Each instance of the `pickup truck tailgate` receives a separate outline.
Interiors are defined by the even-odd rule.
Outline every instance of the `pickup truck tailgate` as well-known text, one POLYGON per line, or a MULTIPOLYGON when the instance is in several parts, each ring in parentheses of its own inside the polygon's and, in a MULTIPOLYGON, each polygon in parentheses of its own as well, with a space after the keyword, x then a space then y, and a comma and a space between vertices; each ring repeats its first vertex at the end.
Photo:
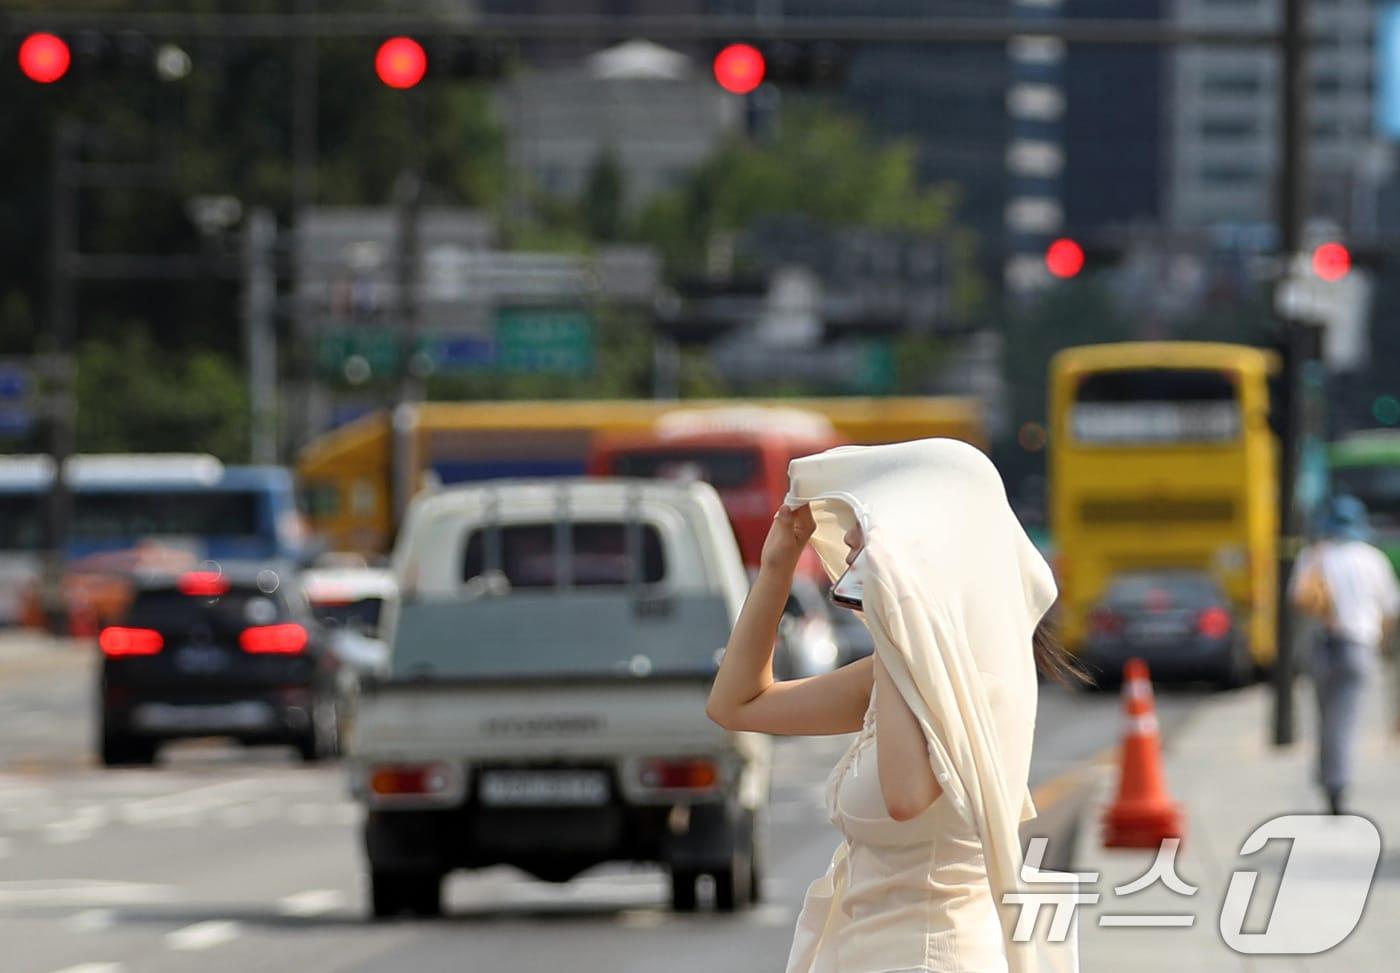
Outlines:
POLYGON ((730 734, 713 723, 704 712, 709 689, 708 681, 694 678, 574 679, 390 682, 371 689, 362 701, 353 740, 356 757, 441 757, 495 760, 637 755, 712 750, 734 745, 733 739, 753 734, 730 734))

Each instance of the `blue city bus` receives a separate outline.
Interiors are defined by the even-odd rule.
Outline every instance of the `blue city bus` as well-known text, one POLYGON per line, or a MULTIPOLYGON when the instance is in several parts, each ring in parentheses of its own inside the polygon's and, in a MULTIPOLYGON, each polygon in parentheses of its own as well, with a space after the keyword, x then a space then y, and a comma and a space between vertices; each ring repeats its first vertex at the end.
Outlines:
MULTIPOLYGON (((184 454, 104 454, 73 457, 67 478, 73 495, 72 525, 67 552, 69 559, 129 549, 146 542, 186 551, 197 558, 222 562, 282 562, 303 560, 307 553, 306 532, 296 505, 293 478, 289 469, 269 466, 226 466, 212 456, 184 454)), ((18 593, 37 575, 45 537, 46 497, 52 482, 52 462, 44 456, 0 457, 0 623, 14 622, 19 605, 18 593)))

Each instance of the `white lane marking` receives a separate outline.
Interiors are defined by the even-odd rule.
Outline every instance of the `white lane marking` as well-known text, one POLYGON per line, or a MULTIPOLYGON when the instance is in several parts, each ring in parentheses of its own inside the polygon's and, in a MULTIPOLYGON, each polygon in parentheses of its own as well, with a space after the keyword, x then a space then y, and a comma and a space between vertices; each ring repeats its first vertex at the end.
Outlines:
POLYGON ((116 922, 116 913, 111 909, 96 908, 73 914, 67 921, 67 927, 76 932, 97 932, 111 927, 116 922))
POLYGON ((331 817, 333 823, 350 825, 359 824, 362 818, 360 804, 343 804, 331 805, 331 817))
POLYGON ((292 806, 287 813, 288 819, 294 824, 301 826, 319 826, 328 823, 329 814, 327 805, 314 803, 299 803, 292 806))
POLYGON ((749 924, 767 927, 783 927, 789 925, 794 919, 794 911, 791 907, 773 903, 760 905, 748 911, 743 917, 742 921, 749 924))
POLYGON ((119 812, 123 820, 133 824, 172 819, 188 819, 212 808, 240 803, 252 799, 251 796, 241 796, 239 792, 261 786, 263 782, 252 779, 238 779, 198 787, 150 798, 128 802, 121 806, 119 812))
POLYGON ((0 882, 0 905, 15 904, 29 906, 100 906, 126 904, 147 904, 173 901, 176 897, 172 886, 97 880, 72 879, 53 881, 12 881, 0 882))
POLYGON ((212 948, 233 940, 241 933, 241 926, 235 921, 209 920, 190 925, 166 934, 164 940, 167 947, 173 950, 184 951, 198 951, 212 948))
POLYGON ((120 963, 105 963, 96 962, 80 964, 64 968, 54 973, 124 973, 126 967, 120 963))
POLYGON ((91 805, 79 809, 69 817, 47 824, 42 833, 42 840, 50 844, 69 844, 89 838, 95 830, 105 824, 111 818, 109 809, 100 805, 91 805))
POLYGON ((328 913, 341 906, 345 900, 345 896, 340 890, 328 889, 316 889, 287 896, 278 901, 278 911, 283 915, 297 917, 311 917, 328 913))
POLYGON ((255 823, 259 813, 255 806, 241 805, 232 805, 213 812, 221 825, 231 828, 241 828, 250 826, 255 823))

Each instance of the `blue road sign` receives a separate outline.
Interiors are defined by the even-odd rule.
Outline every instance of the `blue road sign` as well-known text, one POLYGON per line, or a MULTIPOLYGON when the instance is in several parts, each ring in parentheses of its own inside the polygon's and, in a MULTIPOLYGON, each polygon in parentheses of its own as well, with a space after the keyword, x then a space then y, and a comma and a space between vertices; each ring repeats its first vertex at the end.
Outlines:
POLYGON ((34 391, 33 379, 29 369, 18 364, 6 362, 0 362, 0 401, 7 402, 30 399, 34 391))
POLYGON ((1379 137, 1400 141, 1400 3, 1391 3, 1378 12, 1377 27, 1375 117, 1376 133, 1379 137))

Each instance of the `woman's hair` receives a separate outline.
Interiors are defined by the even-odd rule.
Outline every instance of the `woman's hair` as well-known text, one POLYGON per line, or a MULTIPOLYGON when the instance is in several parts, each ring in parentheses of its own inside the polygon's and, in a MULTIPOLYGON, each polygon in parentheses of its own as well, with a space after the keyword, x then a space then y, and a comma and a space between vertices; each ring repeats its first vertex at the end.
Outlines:
POLYGON ((1040 621, 1034 631, 1032 641, 1035 664, 1042 675, 1064 686, 1086 685, 1093 682, 1091 675, 1061 644, 1057 627, 1051 615, 1047 613, 1040 621))

